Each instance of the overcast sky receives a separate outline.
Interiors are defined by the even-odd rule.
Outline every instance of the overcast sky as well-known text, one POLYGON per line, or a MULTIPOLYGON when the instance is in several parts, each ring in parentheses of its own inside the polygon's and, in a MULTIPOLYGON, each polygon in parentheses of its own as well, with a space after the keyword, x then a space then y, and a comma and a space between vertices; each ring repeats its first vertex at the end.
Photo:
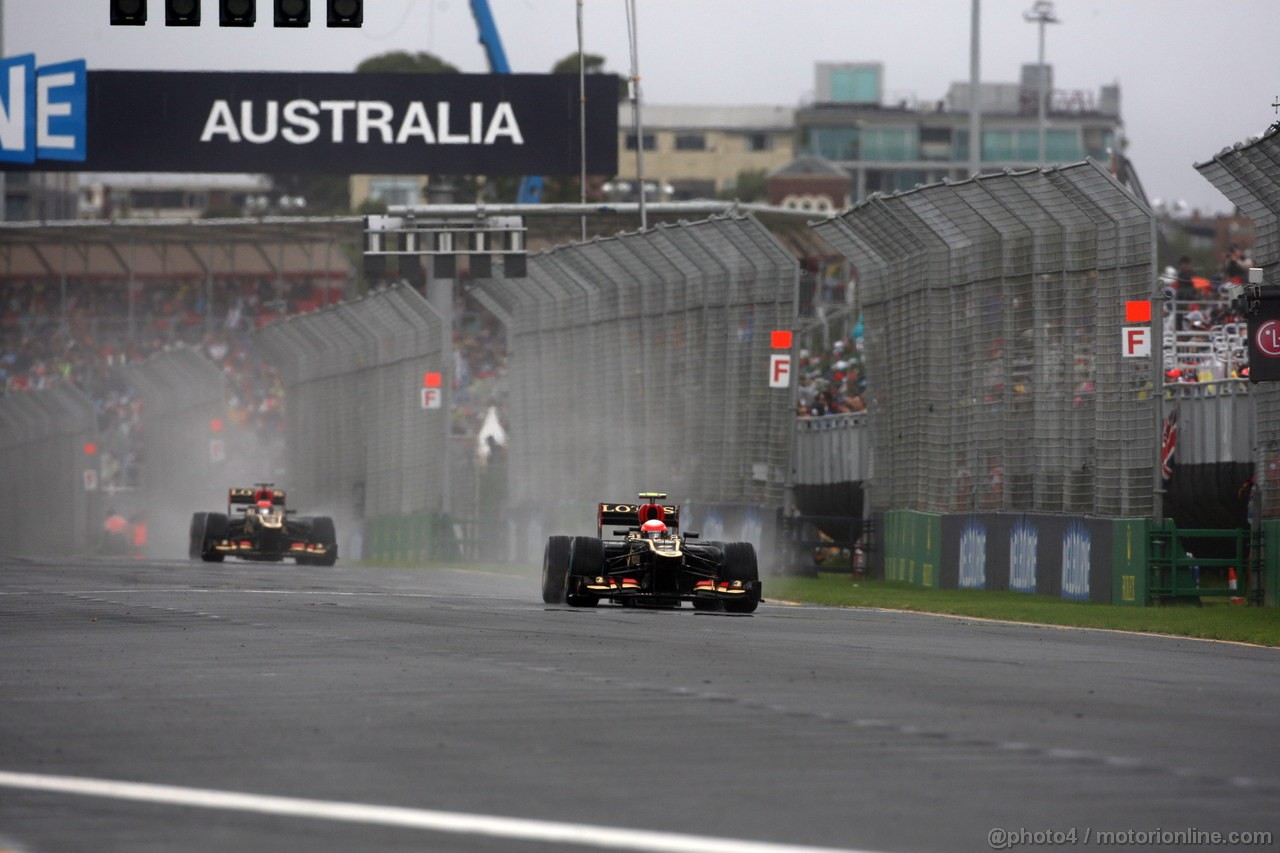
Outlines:
MULTIPOLYGON (((1056 88, 1097 91, 1100 86, 1119 82, 1130 155, 1150 197, 1183 201, 1204 212, 1228 211, 1231 205, 1191 165, 1268 128, 1278 117, 1273 103, 1280 99, 1280 3, 1275 0, 1059 0, 1054 5, 1061 22, 1046 28, 1046 60, 1054 66, 1056 88)), ((639 68, 644 100, 652 104, 797 105, 813 99, 815 62, 883 61, 886 98, 934 101, 944 97, 951 82, 969 79, 970 0, 636 0, 639 68)), ((217 27, 217 0, 203 0, 205 23, 201 28, 165 28, 162 0, 149 0, 150 22, 146 27, 109 27, 108 0, 2 0, 4 54, 35 53, 40 64, 84 57, 92 69, 347 71, 368 56, 395 50, 430 51, 467 72, 488 72, 467 0, 366 0, 364 28, 330 30, 323 25, 325 0, 312 0, 314 25, 305 31, 271 27, 271 0, 258 0, 259 25, 252 29, 217 27)), ((577 47, 578 0, 489 0, 514 72, 544 72, 577 47)), ((1016 82, 1021 64, 1037 61, 1037 26, 1022 20, 1033 0, 981 0, 981 74, 985 82, 1016 82)), ((630 65, 624 0, 582 0, 586 51, 605 56, 608 70, 626 74, 630 65)))

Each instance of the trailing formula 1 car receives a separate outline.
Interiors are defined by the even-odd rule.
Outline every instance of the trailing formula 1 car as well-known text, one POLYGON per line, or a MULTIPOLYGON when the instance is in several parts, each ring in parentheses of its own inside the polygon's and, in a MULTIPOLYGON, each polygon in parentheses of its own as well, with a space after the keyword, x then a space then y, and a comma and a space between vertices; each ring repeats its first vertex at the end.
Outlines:
POLYGON ((603 598, 627 606, 680 607, 686 600, 697 610, 754 613, 763 597, 756 556, 752 543, 693 542, 700 537, 695 533, 680 531, 680 506, 661 504, 667 495, 656 492, 639 493, 640 503, 600 503, 597 508, 597 536, 550 536, 545 549, 542 574, 543 601, 549 603, 592 608, 603 598), (606 528, 611 530, 612 538, 605 538, 606 528))
POLYGON ((285 507, 287 493, 269 483, 259 483, 253 488, 230 488, 226 513, 198 512, 193 515, 189 533, 189 558, 221 563, 227 555, 254 561, 279 561, 292 557, 298 565, 332 566, 336 563, 338 552, 335 528, 332 518, 325 516, 304 517, 285 507))

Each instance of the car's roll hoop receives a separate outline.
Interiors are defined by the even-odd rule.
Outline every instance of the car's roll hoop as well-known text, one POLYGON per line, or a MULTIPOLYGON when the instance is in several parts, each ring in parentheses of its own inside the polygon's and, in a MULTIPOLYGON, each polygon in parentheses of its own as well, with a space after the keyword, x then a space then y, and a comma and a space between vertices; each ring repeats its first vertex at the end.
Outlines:
POLYGON ((641 492, 637 495, 640 501, 636 503, 616 502, 603 502, 598 504, 597 517, 597 537, 603 537, 606 528, 621 527, 638 529, 646 521, 656 519, 664 522, 670 530, 679 530, 680 507, 676 505, 659 503, 667 498, 667 493, 655 492, 641 492))
POLYGON ((229 507, 236 505, 253 505, 263 496, 268 496, 273 506, 284 506, 286 502, 286 490, 274 488, 272 483, 257 483, 254 488, 229 488, 228 493, 228 503, 229 507))

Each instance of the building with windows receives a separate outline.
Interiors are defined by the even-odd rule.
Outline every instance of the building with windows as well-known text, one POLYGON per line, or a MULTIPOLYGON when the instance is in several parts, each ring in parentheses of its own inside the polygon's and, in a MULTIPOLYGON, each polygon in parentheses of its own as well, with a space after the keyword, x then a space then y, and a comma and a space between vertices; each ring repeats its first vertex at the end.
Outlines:
MULTIPOLYGON (((817 63, 814 103, 794 111, 798 154, 822 158, 845 169, 852 177, 851 198, 855 202, 874 192, 906 191, 917 185, 969 178, 971 88, 968 83, 953 83, 944 99, 933 101, 885 97, 883 63, 817 63)), ((1051 65, 1045 65, 1046 118, 1045 127, 1045 160, 1047 164, 1077 162, 1089 156, 1106 164, 1122 133, 1119 85, 1102 86, 1098 92, 1054 88, 1051 65)), ((1041 65, 1024 65, 1019 83, 981 83, 978 100, 981 112, 981 171, 1036 168, 1039 164, 1039 98, 1041 65)))
POLYGON ((367 202, 379 203, 386 206, 424 204, 426 200, 427 175, 365 175, 357 174, 350 177, 349 184, 352 209, 357 210, 367 202))
POLYGON ((55 221, 75 218, 77 206, 77 174, 70 172, 43 172, 11 171, 0 175, 0 195, 3 201, 3 219, 7 221, 55 221))
POLYGON ((849 195, 851 184, 849 173, 841 167, 820 157, 800 156, 788 164, 770 173, 767 177, 767 202, 771 205, 821 213, 833 213, 850 206, 851 202, 849 195))
MULTIPOLYGON (((790 162, 794 156, 794 108, 777 106, 684 106, 642 105, 641 121, 645 182, 649 190, 648 200, 673 201, 715 198, 719 192, 735 190, 739 176, 743 171, 768 173, 790 162)), ((605 188, 612 201, 638 199, 637 168, 637 138, 631 107, 625 103, 619 105, 619 177, 605 188)))
POLYGON ((265 175, 210 173, 78 173, 79 203, 75 215, 87 219, 197 219, 211 215, 233 217, 262 211, 271 188, 271 181, 265 175))

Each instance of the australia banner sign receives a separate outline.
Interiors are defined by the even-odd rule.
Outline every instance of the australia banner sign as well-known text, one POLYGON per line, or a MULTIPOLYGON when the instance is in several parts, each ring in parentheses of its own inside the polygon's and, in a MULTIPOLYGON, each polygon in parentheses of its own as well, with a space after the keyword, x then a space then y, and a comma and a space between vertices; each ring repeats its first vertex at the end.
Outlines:
MULTIPOLYGON (((583 149, 579 113, 579 78, 575 75, 383 74, 91 71, 80 61, 38 67, 32 55, 0 59, 0 170, 91 171, 525 175, 579 174, 583 149)), ((588 174, 611 175, 617 172, 617 78, 611 74, 586 77, 585 149, 588 174)))

